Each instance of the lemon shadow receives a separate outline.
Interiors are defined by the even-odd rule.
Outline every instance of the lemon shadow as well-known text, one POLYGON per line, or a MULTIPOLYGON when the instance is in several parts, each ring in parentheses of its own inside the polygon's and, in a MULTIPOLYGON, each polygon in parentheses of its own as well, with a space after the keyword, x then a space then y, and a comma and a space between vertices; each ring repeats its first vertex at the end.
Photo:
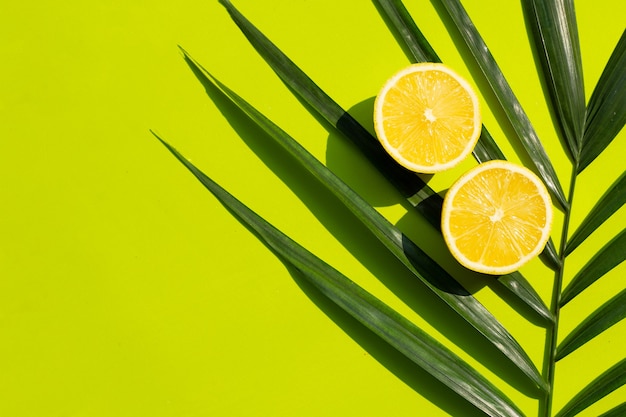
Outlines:
MULTIPOLYGON (((340 178, 371 205, 375 207, 389 206, 405 202, 400 192, 391 187, 389 182, 381 173, 367 158, 358 146, 341 135, 329 130, 329 135, 327 139, 326 160, 326 166, 336 175, 340 178)), ((374 96, 357 104, 349 110, 348 114, 358 121, 370 134, 373 130, 372 116, 374 96)), ((379 151, 384 152, 381 145, 379 151)), ((343 123, 339 120, 338 124, 343 123)))

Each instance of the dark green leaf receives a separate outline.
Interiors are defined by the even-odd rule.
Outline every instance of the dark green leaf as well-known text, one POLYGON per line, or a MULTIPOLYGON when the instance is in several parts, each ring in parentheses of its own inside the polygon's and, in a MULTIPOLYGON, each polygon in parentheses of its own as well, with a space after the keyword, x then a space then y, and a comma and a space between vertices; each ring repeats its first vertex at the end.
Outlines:
POLYGON ((602 332, 620 321, 626 317, 626 290, 623 291, 601 306, 574 329, 561 343, 557 348, 556 361, 560 360, 602 332))
POLYGON ((464 319, 485 337, 517 366, 539 387, 546 388, 537 369, 521 347, 491 313, 486 310, 468 291, 399 230, 291 137, 235 93, 220 82, 186 55, 191 64, 202 70, 206 77, 249 117, 337 197, 409 270, 464 319))
POLYGON ((553 1, 533 0, 525 0, 526 8, 530 14, 529 19, 534 36, 536 51, 540 57, 547 86, 550 92, 552 103, 566 142, 573 160, 576 161, 580 152, 585 116, 585 98, 580 48, 573 0, 557 0, 553 1))
POLYGON ((626 29, 622 35, 599 80, 593 92, 587 108, 587 116, 579 162, 577 169, 580 174, 611 142, 626 123, 626 29))
POLYGON ((565 251, 566 257, 575 249, 594 231, 608 218, 626 203, 626 170, 612 185, 609 189, 598 202, 586 217, 578 228, 571 237, 567 243, 565 251))
POLYGON ((157 136, 170 152, 192 172, 200 182, 240 219, 257 233, 259 237, 285 261, 300 271, 305 278, 331 300, 365 326, 418 365, 479 409, 492 416, 522 416, 521 411, 500 391, 464 361, 401 315, 282 233, 264 220, 204 174, 168 144, 157 136))
POLYGON ((626 415, 626 402, 623 403, 606 412, 599 416, 600 417, 622 417, 626 415))
POLYGON ((563 292, 561 299, 561 306, 565 305, 581 292, 609 271, 626 259, 626 230, 623 230, 603 247, 583 268, 572 280, 563 292))
POLYGON ((544 182, 561 207, 567 209, 568 203, 553 166, 531 123, 491 53, 459 0, 442 0, 442 2, 493 90, 513 128, 544 182))
POLYGON ((626 359, 623 359, 589 384, 571 400, 565 406, 555 417, 570 417, 575 415, 626 383, 626 359))

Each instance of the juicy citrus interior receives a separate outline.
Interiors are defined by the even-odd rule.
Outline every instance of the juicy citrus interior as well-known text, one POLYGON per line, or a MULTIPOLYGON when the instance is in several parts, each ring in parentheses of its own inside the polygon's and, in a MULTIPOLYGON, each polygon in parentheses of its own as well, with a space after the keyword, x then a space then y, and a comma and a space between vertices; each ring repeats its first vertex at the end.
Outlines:
POLYGON ((398 163, 411 170, 423 173, 435 173, 453 167, 463 160, 473 150, 481 130, 481 118, 478 100, 475 92, 467 82, 446 65, 435 63, 420 63, 404 68, 387 81, 375 101, 374 120, 376 133, 384 148, 398 163))
POLYGON ((453 256, 464 266, 475 271, 491 274, 505 274, 515 271, 541 252, 548 240, 552 222, 552 204, 546 188, 538 177, 527 168, 505 161, 491 161, 480 165, 469 171, 456 181, 445 196, 442 213, 442 234, 453 256))

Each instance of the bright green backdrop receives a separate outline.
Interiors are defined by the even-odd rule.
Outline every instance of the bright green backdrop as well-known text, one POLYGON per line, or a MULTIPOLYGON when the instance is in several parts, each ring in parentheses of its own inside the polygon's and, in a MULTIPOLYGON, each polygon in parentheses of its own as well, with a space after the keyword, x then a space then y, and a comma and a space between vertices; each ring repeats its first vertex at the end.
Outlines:
MULTIPOLYGON (((533 391, 439 302, 431 299, 334 198, 275 147, 265 145, 256 129, 219 97, 213 103, 177 52, 179 43, 215 75, 294 136, 410 236, 427 245, 430 254, 458 271, 429 227, 399 204, 400 199, 341 136, 312 118, 256 54, 217 1, 96 1, 1 2, 0 12, 0 416, 415 416, 473 415, 455 395, 401 357, 330 304, 290 271, 236 220, 152 137, 149 128, 158 132, 236 196, 323 259, 395 307, 484 372, 531 416, 537 414, 533 391)), ((366 125, 370 125, 372 101, 384 80, 409 62, 370 1, 239 0, 234 3, 334 98, 366 125)), ((569 165, 554 131, 531 51, 519 1, 469 0, 464 3, 547 146, 564 184, 569 182, 569 165)), ((441 57, 481 89, 486 125, 511 160, 520 160, 505 137, 511 133, 474 64, 466 67, 455 36, 451 37, 431 1, 415 0, 404 2, 441 57)), ((624 27, 623 1, 576 1, 588 97, 624 27)), ((626 322, 622 322, 557 365, 555 408, 559 408, 585 384, 624 356, 626 322)), ((611 146, 579 179, 573 215, 575 227, 607 187, 625 169, 626 137, 623 131, 611 146)), ((509 306, 482 281, 466 283, 511 331, 541 368, 545 331, 509 306)), ((586 315, 624 286, 625 265, 621 265, 564 309, 561 338, 586 315)), ((570 257, 574 271, 608 239, 626 224, 626 212, 623 208, 570 257)), ((549 303, 552 273, 537 260, 522 271, 549 303)), ((442 191, 475 161, 469 159, 459 169, 431 178, 431 187, 442 191)), ((622 388, 583 415, 592 416, 626 399, 622 388)))

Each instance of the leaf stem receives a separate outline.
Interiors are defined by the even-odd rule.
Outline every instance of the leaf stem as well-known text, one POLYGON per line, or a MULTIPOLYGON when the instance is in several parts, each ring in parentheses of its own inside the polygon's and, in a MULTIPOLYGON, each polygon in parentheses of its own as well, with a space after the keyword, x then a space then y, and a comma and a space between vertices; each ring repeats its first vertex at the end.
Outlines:
POLYGON ((548 328, 546 336, 546 347, 544 359, 544 377, 550 389, 544 396, 540 404, 539 414, 547 417, 551 416, 555 376, 556 352, 560 314, 561 294, 562 291, 566 252, 565 251, 567 241, 570 218, 573 201, 577 175, 577 164, 575 163, 572 170, 568 200, 569 209, 565 210, 559 253, 561 267, 555 273, 555 278, 550 309, 554 318, 552 325, 548 328))

